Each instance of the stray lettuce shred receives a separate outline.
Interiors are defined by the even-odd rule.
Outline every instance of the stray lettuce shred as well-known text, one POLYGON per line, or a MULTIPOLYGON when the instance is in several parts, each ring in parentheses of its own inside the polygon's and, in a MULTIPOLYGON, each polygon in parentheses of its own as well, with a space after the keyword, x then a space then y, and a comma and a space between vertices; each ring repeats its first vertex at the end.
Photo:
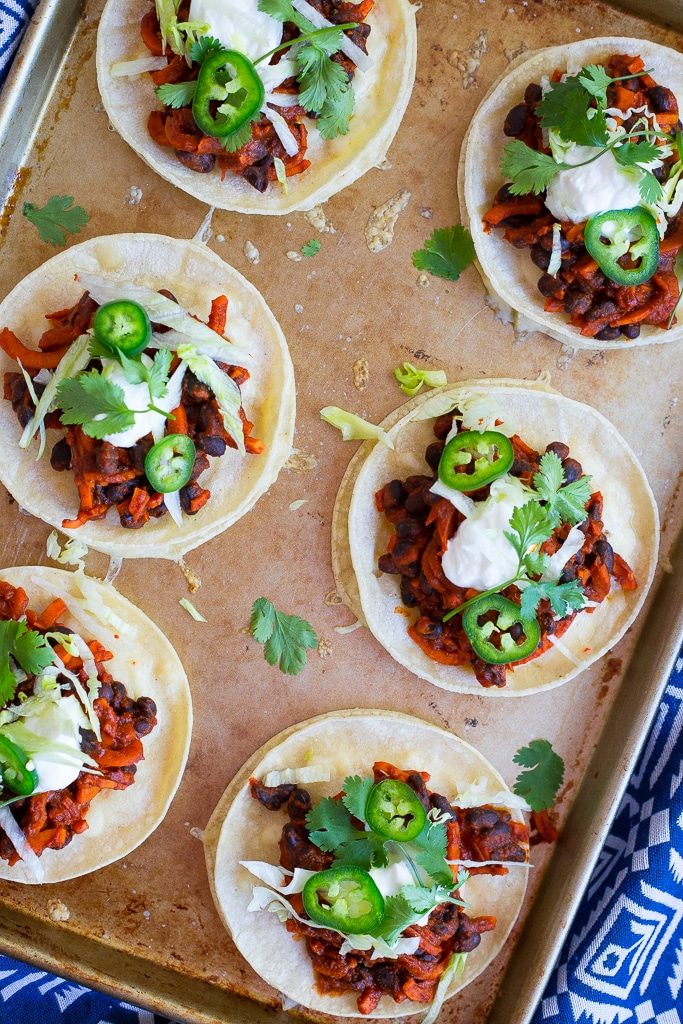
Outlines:
POLYGON ((203 616, 188 598, 181 598, 179 601, 180 606, 197 622, 206 623, 207 619, 203 616))
POLYGON ((344 440, 375 440, 381 442, 393 451, 394 447, 393 440, 381 427, 373 424, 355 414, 346 411, 338 407, 329 406, 322 409, 320 413, 322 419, 340 431, 344 440))
POLYGON ((440 978, 432 1004, 426 1016, 422 1019, 421 1024, 436 1024, 443 1005, 448 997, 448 991, 453 983, 464 971, 468 953, 454 953, 447 967, 440 978))
POLYGON ((418 369, 409 362, 404 362, 403 365, 395 368, 394 375, 402 391, 410 397, 414 397, 424 385, 431 388, 441 387, 447 383, 447 377, 445 371, 441 370, 418 369))

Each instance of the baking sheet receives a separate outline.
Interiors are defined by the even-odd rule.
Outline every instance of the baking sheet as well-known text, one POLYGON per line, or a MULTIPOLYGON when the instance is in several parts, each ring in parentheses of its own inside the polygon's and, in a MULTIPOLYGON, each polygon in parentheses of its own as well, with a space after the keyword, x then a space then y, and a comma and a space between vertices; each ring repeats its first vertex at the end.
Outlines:
MULTIPOLYGON (((164 563, 126 563, 116 585, 164 628, 181 655, 193 687, 196 721, 193 747, 183 784, 165 824, 134 856, 93 876, 50 889, 3 885, 0 895, 1 948, 185 1021, 276 1020, 242 995, 275 1007, 277 998, 238 957, 212 906, 198 837, 228 779, 259 745, 292 722, 345 705, 397 708, 447 727, 476 744, 512 782, 512 753, 534 736, 549 737, 568 763, 560 810, 565 818, 609 714, 598 757, 619 749, 622 759, 574 807, 583 829, 574 828, 561 839, 542 898, 557 909, 525 931, 523 950, 535 949, 535 959, 520 953, 491 1018, 502 1024, 524 1020, 543 981, 607 819, 596 816, 617 798, 667 664, 656 623, 667 622, 670 640, 676 635, 676 593, 662 592, 638 650, 650 670, 636 662, 619 689, 645 615, 607 659, 559 691, 505 703, 445 693, 409 675, 363 630, 337 634, 353 617, 336 602, 329 552, 331 516, 336 489, 354 449, 317 417, 322 406, 336 403, 377 421, 403 400, 390 372, 403 359, 447 369, 449 379, 496 375, 534 378, 546 370, 563 393, 594 404, 615 423, 643 461, 662 513, 664 563, 680 521, 676 421, 681 355, 667 348, 575 355, 539 334, 520 340, 493 316, 474 268, 456 284, 419 277, 409 258, 434 229, 458 222, 455 182, 460 142, 477 102, 508 62, 530 48, 601 34, 640 35, 679 48, 682 37, 592 0, 570 6, 555 0, 428 0, 418 15, 420 46, 416 91, 387 163, 329 202, 324 211, 335 233, 320 233, 302 214, 264 219, 217 213, 210 246, 259 286, 286 331, 297 373, 299 414, 295 456, 271 491, 245 519, 187 559, 203 581, 193 600, 210 622, 196 625, 177 605, 188 589, 178 567, 164 563), (268 667, 247 629, 251 602, 262 595, 310 620, 324 641, 303 674, 293 680, 268 667), (370 253, 364 232, 374 209, 404 190, 411 192, 390 247, 370 253), (323 242, 319 256, 294 262, 286 256, 314 236, 323 242), (69 908, 69 920, 55 923, 55 900, 69 908), (247 240, 261 253, 255 266, 244 255, 247 240), (366 362, 369 382, 362 390, 360 369, 366 362)), ((0 276, 0 295, 52 253, 20 213, 23 200, 41 204, 52 194, 72 194, 92 217, 81 238, 112 231, 154 230, 188 238, 199 227, 207 208, 156 177, 109 128, 95 85, 94 46, 100 3, 88 4, 68 59, 6 207, 0 276)), ((0 565, 44 562, 48 528, 6 504, 0 565)), ((507 962, 504 956, 442 1012, 443 1024, 483 1022, 488 1013, 507 962)), ((535 893, 553 850, 536 849, 529 893, 535 893)), ((97 555, 89 562, 94 572, 107 566, 97 555)))

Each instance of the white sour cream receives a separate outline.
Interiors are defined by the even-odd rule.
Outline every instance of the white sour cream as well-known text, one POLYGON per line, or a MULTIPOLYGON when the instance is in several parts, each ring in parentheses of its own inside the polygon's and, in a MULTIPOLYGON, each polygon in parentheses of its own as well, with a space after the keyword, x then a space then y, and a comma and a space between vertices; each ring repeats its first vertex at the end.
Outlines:
MULTIPOLYGON (((148 383, 132 384, 126 380, 123 370, 118 361, 105 360, 105 374, 108 380, 122 389, 127 407, 131 410, 144 410, 152 403, 158 408, 169 412, 178 405, 179 400, 175 388, 169 387, 166 395, 162 398, 151 400, 148 383)), ((167 418, 159 412, 147 411, 135 415, 135 423, 124 431, 104 436, 103 440, 122 448, 130 448, 140 439, 151 432, 157 440, 163 435, 167 418)))
MULTIPOLYGON (((559 172, 547 189, 545 205, 554 217, 559 221, 583 222, 593 215, 610 210, 633 208, 642 204, 638 183, 640 171, 626 168, 618 164, 612 153, 608 150, 602 157, 588 164, 559 172)), ((562 156, 563 162, 576 165, 601 151, 593 147, 574 146, 562 156)))
POLYGON ((73 762, 64 754, 41 750, 29 755, 38 774, 37 793, 61 790, 75 781, 82 769, 82 760, 80 728, 89 729, 89 722, 77 698, 72 694, 42 708, 40 714, 23 718, 23 726, 37 736, 73 750, 73 762))
POLYGON ((504 583, 515 575, 518 565, 518 557, 513 547, 505 536, 514 509, 527 503, 532 497, 516 477, 506 475, 491 483, 489 498, 482 502, 476 502, 474 513, 460 525, 454 537, 450 539, 442 560, 442 568, 447 579, 456 586, 484 591, 504 583))
POLYGON ((283 25, 258 9, 258 0, 191 0, 189 19, 209 26, 208 34, 218 39, 226 48, 235 49, 247 55, 253 60, 263 55, 278 46, 282 38, 283 25))

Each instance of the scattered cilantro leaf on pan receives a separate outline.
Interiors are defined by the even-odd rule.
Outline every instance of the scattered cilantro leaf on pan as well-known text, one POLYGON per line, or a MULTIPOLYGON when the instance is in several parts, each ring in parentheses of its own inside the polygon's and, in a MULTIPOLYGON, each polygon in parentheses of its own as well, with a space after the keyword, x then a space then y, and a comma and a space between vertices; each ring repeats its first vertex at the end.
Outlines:
POLYGON ((564 618, 570 609, 577 610, 583 607, 585 600, 582 587, 578 581, 574 580, 564 583, 549 581, 532 582, 523 589, 520 603, 522 616, 526 618, 533 618, 541 600, 545 599, 549 600, 553 612, 560 618, 564 618))
POLYGON ((344 793, 342 797, 342 802, 352 816, 362 821, 365 821, 365 810, 370 792, 375 784, 373 778, 369 777, 351 776, 344 779, 344 793))
POLYGON ((0 621, 0 707, 14 698, 17 682, 10 665, 11 656, 25 672, 36 675, 53 662, 53 651, 44 637, 36 631, 29 630, 24 622, 12 620, 0 621))
POLYGON ((546 452, 540 460, 538 473, 534 474, 534 486, 541 499, 545 501, 550 512, 561 521, 575 525, 587 519, 585 506, 591 495, 591 478, 585 475, 568 484, 564 484, 565 474, 560 459, 554 452, 546 452))
POLYGON ((203 63, 204 60, 213 53, 223 49, 223 45, 217 38, 210 36, 202 36, 190 46, 189 57, 193 63, 203 63))
POLYGON ((513 786, 513 792, 524 798, 534 811, 542 811, 552 807, 564 778, 564 761, 553 749, 549 741, 542 739, 531 741, 528 746, 520 748, 513 757, 513 762, 527 769, 519 774, 513 786))
POLYGON ((460 224, 453 227, 435 230, 422 249, 415 251, 412 256, 413 264, 417 269, 448 280, 457 281, 461 273, 474 261, 475 255, 474 245, 469 230, 460 224))
POLYGON ((197 85, 197 81, 186 81, 188 82, 170 83, 165 83, 155 89, 155 93, 158 99, 166 106, 176 109, 190 105, 193 101, 197 85))
POLYGON ((514 195, 525 195, 531 193, 538 195, 544 192, 562 168, 550 155, 536 151, 520 140, 515 140, 506 145, 501 162, 501 175, 510 181, 509 190, 514 195))
POLYGON ((317 255, 321 249, 321 242, 317 239, 311 239, 304 244, 301 248, 300 251, 303 256, 311 258, 317 255))
POLYGON ((57 394, 57 403, 61 411, 61 421, 65 424, 80 424, 85 434, 94 438, 101 439, 109 434, 119 432, 134 425, 134 412, 128 408, 122 388, 106 379, 95 369, 76 378, 67 378, 60 383, 57 394))
POLYGON ((277 665, 284 674, 297 675, 307 663, 307 650, 318 648, 318 638, 310 623, 296 616, 277 611, 272 603, 264 597, 258 599, 253 603, 250 625, 251 633, 257 641, 264 646, 264 655, 267 662, 272 665, 277 665))
POLYGON ((51 197, 43 207, 38 207, 34 204, 26 202, 23 206, 23 215, 37 227, 41 240, 57 247, 63 246, 66 242, 67 234, 76 234, 89 222, 89 216, 81 206, 74 206, 74 197, 56 195, 51 197))

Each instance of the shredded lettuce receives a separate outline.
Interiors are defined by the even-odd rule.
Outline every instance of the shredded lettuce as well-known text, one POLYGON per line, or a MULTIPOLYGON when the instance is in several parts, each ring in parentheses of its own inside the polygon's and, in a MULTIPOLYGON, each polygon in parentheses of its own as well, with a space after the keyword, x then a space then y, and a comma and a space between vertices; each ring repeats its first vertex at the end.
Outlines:
POLYGON ((7 806, 1 806, 0 811, 0 827, 5 833, 28 870, 38 882, 42 881, 44 874, 44 870, 37 855, 31 847, 22 829, 7 806))
POLYGON ((394 449, 394 444, 392 439, 381 427, 377 426, 354 414, 337 407, 330 406, 322 409, 319 414, 323 420, 339 430, 344 440, 373 440, 380 441, 390 449, 394 449))
POLYGON ((75 377, 85 368, 90 360, 89 346, 92 337, 88 334, 83 334, 73 342, 59 363, 47 384, 40 399, 37 403, 35 414, 24 429, 19 445, 23 449, 28 448, 35 435, 40 429, 56 398, 58 386, 64 379, 75 377))
POLYGON ((84 560, 87 555, 89 550, 86 544, 76 538, 68 539, 62 548, 59 542, 59 537, 57 531, 53 530, 47 539, 46 548, 47 557, 63 565, 68 565, 84 568, 84 560))
POLYGON ((264 780, 264 785, 270 788, 285 784, 309 784, 325 782, 329 782, 331 778, 330 768, 317 765, 310 765, 302 768, 288 768, 271 771, 267 774, 264 780))
POLYGON ((101 304, 118 299, 127 299, 136 302, 146 310, 151 322, 172 328, 180 337, 172 337, 170 333, 153 335, 152 347, 177 349, 179 345, 190 341, 199 352, 210 354, 232 364, 247 365, 250 357, 224 339, 206 324, 190 315, 180 304, 147 287, 132 283, 112 281, 96 275, 83 272, 77 277, 82 286, 87 289, 94 300, 101 304))
POLYGON ((445 371, 439 370, 418 369, 409 362, 404 362, 403 365, 395 368, 394 375, 402 391, 410 397, 414 397, 421 389, 423 385, 432 388, 440 387, 447 384, 447 377, 445 371))
POLYGON ((274 163, 277 179, 281 186, 285 195, 289 194, 289 185, 286 173, 285 165, 281 158, 275 157, 274 159, 274 163))
POLYGON ((561 256, 562 252, 561 245, 561 224, 557 223, 553 223, 551 257, 548 266, 547 273, 554 278, 561 267, 561 256))
POLYGON ((245 454, 244 429, 239 413, 241 402, 240 390, 233 380, 222 371, 211 358, 198 351, 194 345, 180 345, 177 350, 177 355, 200 381, 210 387, 213 392, 221 412, 225 429, 235 442, 241 454, 245 454))
POLYGON ((429 1011, 419 1024, 436 1024, 443 1005, 448 997, 448 991, 452 984, 464 971, 468 953, 454 953, 448 965, 441 976, 429 1011))
POLYGON ((168 44, 176 54, 187 57, 192 44, 196 42, 199 36, 207 34, 209 30, 209 25, 198 21, 178 22, 177 14, 182 0, 155 0, 157 14, 160 26, 163 49, 168 44))
MULTIPOLYGON (((32 379, 25 369, 21 362, 17 360, 30 396, 34 403, 34 406, 37 408, 39 401, 32 379)), ((44 453, 46 442, 46 430, 44 422, 41 420, 38 425, 39 436, 40 438, 38 454, 35 461, 38 461, 44 453)))
POLYGON ((125 61, 115 62, 110 69, 110 73, 113 78, 124 77, 131 77, 148 72, 158 71, 167 67, 168 62, 165 56, 147 56, 141 58, 125 61))
POLYGON ((197 622, 206 623, 207 619, 201 614, 188 598, 181 598, 179 601, 180 606, 197 622))

